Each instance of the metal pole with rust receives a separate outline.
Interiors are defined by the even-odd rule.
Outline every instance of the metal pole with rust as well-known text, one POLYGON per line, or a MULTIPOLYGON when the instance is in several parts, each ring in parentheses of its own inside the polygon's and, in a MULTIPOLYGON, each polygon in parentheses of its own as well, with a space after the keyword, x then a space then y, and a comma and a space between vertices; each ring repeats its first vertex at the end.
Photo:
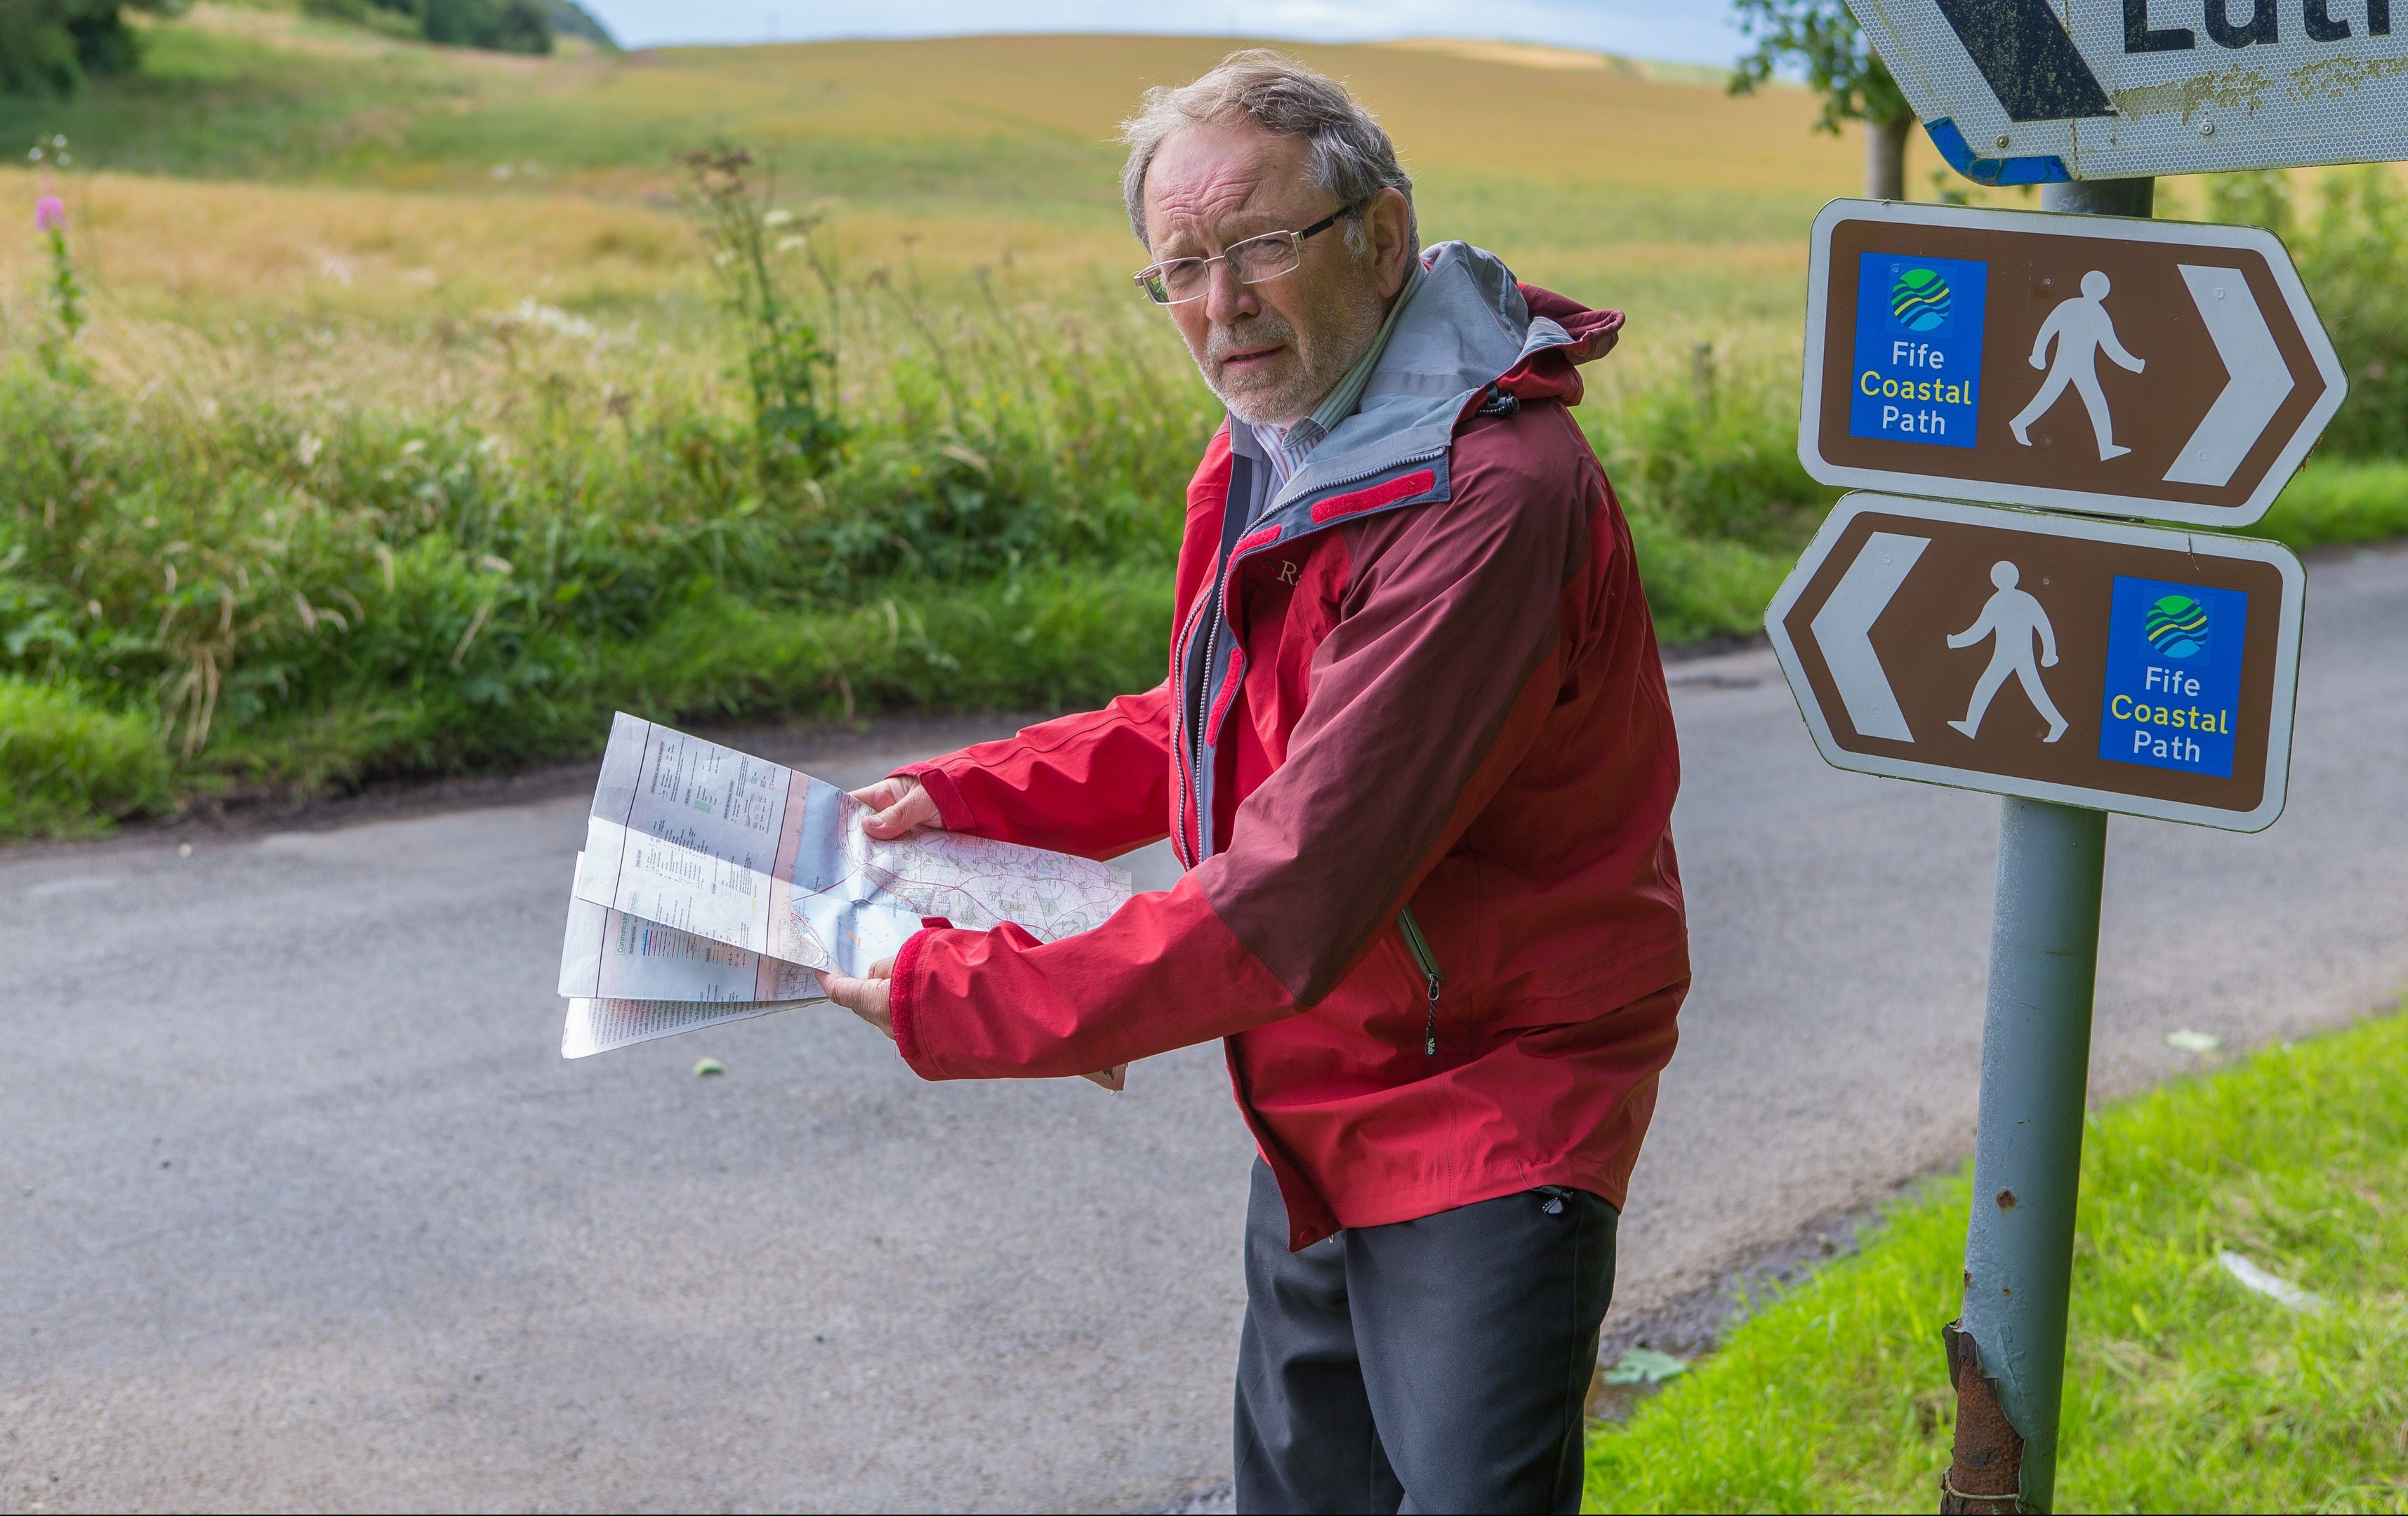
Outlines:
MULTIPOLYGON (((2107 829, 2106 813, 2013 797, 2003 802, 1992 949, 1984 1036, 1974 1190, 1964 1267, 1962 1314, 1942 1332, 1958 1409, 1953 1463, 1942 1481, 1942 1512, 2052 1511, 2107 829)), ((2065 212, 2148 217, 2153 209, 2154 179, 2049 185, 2042 208, 2065 212)))

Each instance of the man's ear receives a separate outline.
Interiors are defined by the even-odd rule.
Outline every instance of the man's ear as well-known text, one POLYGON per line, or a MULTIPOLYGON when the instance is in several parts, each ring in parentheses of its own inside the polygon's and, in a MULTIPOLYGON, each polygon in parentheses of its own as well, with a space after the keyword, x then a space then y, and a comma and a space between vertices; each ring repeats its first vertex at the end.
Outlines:
POLYGON ((1413 251, 1410 244, 1411 208, 1402 192, 1388 186, 1364 209, 1364 222, 1369 236, 1375 288, 1383 299, 1393 299, 1404 287, 1413 251))

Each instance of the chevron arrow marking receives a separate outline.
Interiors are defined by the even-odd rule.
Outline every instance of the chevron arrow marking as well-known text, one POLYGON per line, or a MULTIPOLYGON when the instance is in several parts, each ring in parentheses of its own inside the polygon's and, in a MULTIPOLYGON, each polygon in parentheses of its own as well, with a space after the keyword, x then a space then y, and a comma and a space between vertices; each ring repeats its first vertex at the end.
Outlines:
POLYGON ((1861 736, 1912 743, 1914 738, 1869 634, 1930 543, 1930 539, 1889 533, 1874 533, 1810 625, 1853 725, 1861 736))
POLYGON ((2240 269, 2184 265, 2179 268, 2229 375, 2228 384, 2164 478, 2170 482, 2221 488, 2229 482, 2297 385, 2256 297, 2240 269))

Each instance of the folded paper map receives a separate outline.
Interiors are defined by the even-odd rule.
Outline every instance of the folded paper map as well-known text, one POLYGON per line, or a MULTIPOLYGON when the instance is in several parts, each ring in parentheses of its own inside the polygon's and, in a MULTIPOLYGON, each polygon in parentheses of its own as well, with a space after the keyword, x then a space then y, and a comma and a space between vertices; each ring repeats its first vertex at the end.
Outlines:
POLYGON ((571 896, 558 992, 564 997, 652 1001, 799 1003, 824 998, 817 975, 810 969, 718 942, 571 896))
POLYGON ((1015 922, 1044 941, 1100 925, 1131 894, 1129 875, 1111 865, 1040 850, 930 830, 892 843, 871 839, 861 827, 867 809, 840 790, 786 767, 623 714, 613 723, 574 892, 579 899, 786 963, 857 977, 895 951, 931 917, 978 930, 1015 922))
MULTIPOLYGON (((623 713, 615 719, 575 877, 558 985, 569 1004, 562 1056, 573 1058, 825 1000, 820 971, 860 978, 934 918, 978 930, 1012 922, 1049 942, 1101 923, 1131 895, 1130 876, 1103 863, 936 830, 890 843, 868 838, 861 824, 869 811, 845 793, 807 775, 623 713)), ((1111 1090, 1124 1087, 1124 1067, 1084 1076, 1111 1090)))
POLYGON ((577 1059, 642 1042, 762 1016, 817 1002, 681 1002, 606 998, 577 997, 570 999, 561 1051, 564 1059, 577 1059))

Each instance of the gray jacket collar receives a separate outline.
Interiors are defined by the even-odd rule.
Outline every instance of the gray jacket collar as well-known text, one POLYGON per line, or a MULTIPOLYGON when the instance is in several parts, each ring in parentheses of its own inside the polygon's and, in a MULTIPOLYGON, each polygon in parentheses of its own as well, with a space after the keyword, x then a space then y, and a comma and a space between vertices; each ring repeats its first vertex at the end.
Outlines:
POLYGON ((1512 271, 1494 254, 1461 242, 1443 242, 1422 251, 1424 273, 1399 317, 1354 412, 1337 424, 1269 503, 1269 509, 1445 452, 1466 407, 1477 393, 1536 352, 1571 343, 1571 336, 1553 319, 1532 317, 1512 271))

